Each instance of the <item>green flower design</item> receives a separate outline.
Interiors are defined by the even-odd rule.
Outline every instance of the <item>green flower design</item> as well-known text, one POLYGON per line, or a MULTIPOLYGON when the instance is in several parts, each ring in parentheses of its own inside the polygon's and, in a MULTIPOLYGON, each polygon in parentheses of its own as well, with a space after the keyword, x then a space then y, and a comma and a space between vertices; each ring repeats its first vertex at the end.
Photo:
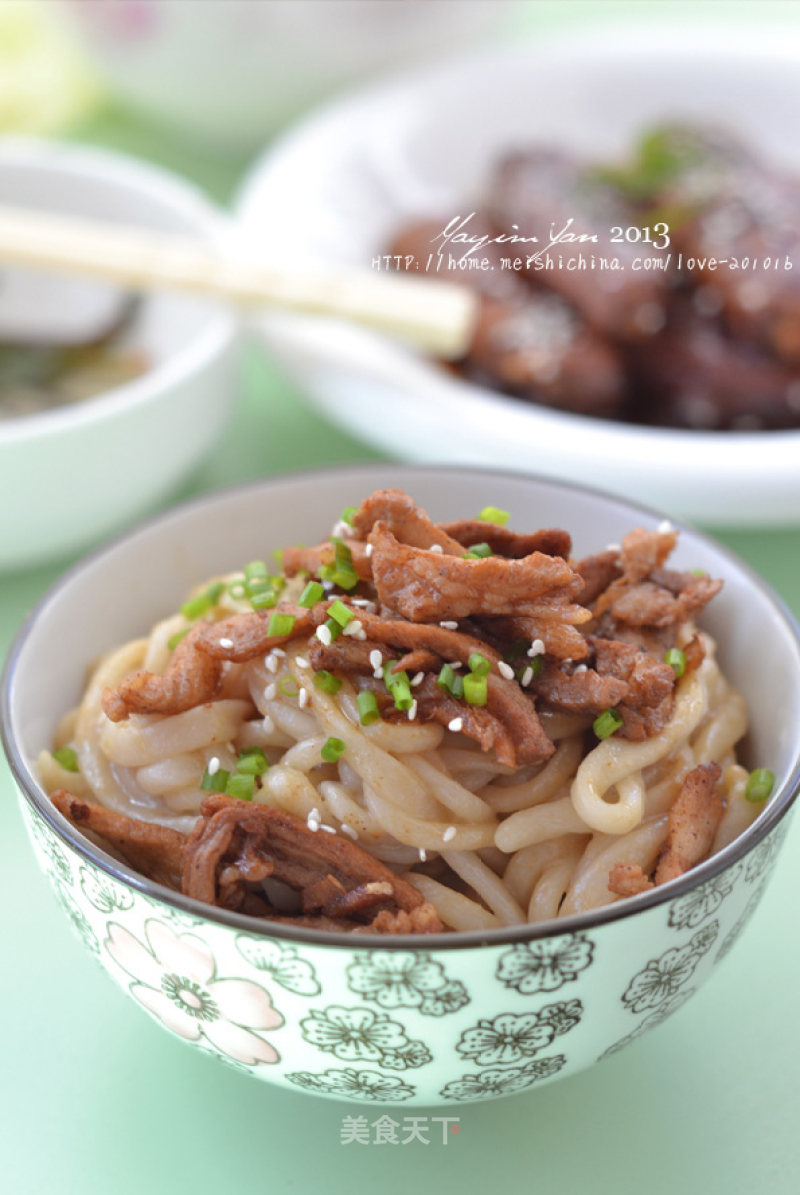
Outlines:
POLYGON ((683 1005, 694 993, 697 989, 693 986, 678 993, 648 1016, 644 1017, 631 1032, 611 1046, 598 1058, 598 1062, 602 1061, 623 1049, 650 1030, 664 1022, 669 1016, 683 1005))
POLYGON ((741 869, 737 867, 730 871, 725 872, 709 881, 698 889, 672 902, 669 908, 668 923, 670 927, 678 929, 693 929, 708 917, 716 913, 733 888, 741 869))
POLYGON ((415 1095, 415 1088, 394 1076, 385 1076, 373 1071, 358 1071, 352 1068, 339 1069, 329 1069, 319 1074, 307 1072, 295 1072, 285 1076, 288 1081, 309 1091, 335 1096, 343 1100, 362 1100, 388 1102, 400 1102, 415 1095))
POLYGON ((445 1101, 463 1101, 484 1099, 494 1096, 510 1095, 530 1087, 557 1074, 566 1063, 566 1058, 563 1054, 536 1060, 523 1067, 510 1070, 500 1070, 494 1069, 463 1076, 459 1080, 451 1081, 439 1093, 445 1101))
POLYGON ((400 951, 374 951, 357 954, 355 961, 347 969, 348 984, 351 990, 385 1008, 416 1008, 423 1014, 438 1016, 455 1011, 467 1003, 469 998, 462 983, 448 980, 441 965, 426 954, 400 951))
POLYGON ((622 997, 623 1004, 634 1014, 650 1009, 655 1009, 671 1000, 680 988, 689 981, 699 961, 710 948, 719 931, 719 924, 715 921, 709 926, 699 931, 683 946, 669 949, 657 959, 650 960, 645 968, 634 976, 622 997))
POLYGON ((580 972, 589 967, 592 961, 594 948, 593 943, 583 934, 575 934, 552 940, 545 940, 517 945, 500 957, 496 975, 501 982, 525 995, 556 990, 568 982, 575 980, 580 972))
POLYGON ((747 858, 745 868, 745 882, 751 883, 758 879, 771 865, 781 846, 787 829, 786 824, 774 830, 771 834, 756 847, 747 858))
POLYGON ((716 956, 715 962, 719 962, 726 957, 738 939, 754 913, 764 893, 769 877, 765 875, 759 885, 752 893, 743 912, 725 937, 716 956))
POLYGON ((80 868, 80 886, 87 900, 99 911, 106 914, 111 913, 114 909, 125 910, 132 908, 134 903, 133 895, 130 891, 103 874, 88 868, 82 864, 80 868))
POLYGON ((53 890, 62 908, 68 917, 73 927, 86 946, 97 956, 100 952, 100 945, 95 933, 83 912, 68 891, 61 883, 53 879, 53 890))
POLYGON ((321 987, 312 964, 297 956, 296 948, 286 947, 272 939, 253 938, 247 935, 241 934, 236 937, 236 949, 248 963, 260 970, 268 973, 274 981, 287 990, 299 995, 310 996, 319 994, 321 987))
POLYGON ((502 1014, 491 1020, 480 1020, 476 1027, 464 1031, 456 1047, 458 1052, 482 1066, 499 1067, 521 1062, 550 1046, 557 1035, 566 1032, 578 1023, 583 1010, 582 1004, 576 1001, 548 1006, 538 1013, 518 1014, 502 1014))
POLYGON ((72 887, 74 882, 68 856, 59 842, 38 818, 32 818, 29 824, 36 840, 44 856, 43 862, 46 870, 53 880, 72 887))
POLYGON ((403 1069, 422 1066, 431 1060, 431 1054, 423 1042, 409 1040, 402 1025, 386 1016, 364 1007, 350 1008, 331 1006, 324 1010, 314 1011, 300 1022, 302 1034, 308 1042, 344 1061, 373 1062, 391 1069, 403 1069))

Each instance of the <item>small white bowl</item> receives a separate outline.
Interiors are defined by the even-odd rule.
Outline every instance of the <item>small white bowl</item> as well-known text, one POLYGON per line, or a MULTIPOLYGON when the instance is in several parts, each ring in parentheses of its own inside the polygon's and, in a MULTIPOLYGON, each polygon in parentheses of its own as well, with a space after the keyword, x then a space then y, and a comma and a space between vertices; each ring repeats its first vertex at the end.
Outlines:
MULTIPOLYGON (((800 43, 796 35, 715 25, 684 28, 615 29, 561 42, 535 42, 442 65, 363 92, 314 117, 286 137, 255 166, 238 202, 241 221, 254 249, 299 264, 316 260, 368 268, 407 219, 439 213, 468 215, 477 204, 491 163, 501 152, 526 145, 557 145, 595 159, 624 152, 637 132, 663 118, 684 118, 730 127, 778 163, 797 165, 800 153, 794 118, 800 107, 800 43)), ((272 353, 325 413, 353 433, 400 458, 526 469, 605 488, 665 509, 669 514, 717 525, 782 524, 800 519, 800 431, 715 433, 650 428, 578 417, 520 401, 463 381, 434 364, 370 332, 325 321, 272 316, 259 324, 272 353)))
MULTIPOLYGON (((227 418, 234 392, 237 328, 233 314, 209 303, 181 295, 154 294, 142 299, 125 338, 150 362, 144 374, 97 397, 28 416, 0 420, 0 569, 22 568, 76 552, 128 523, 163 500, 211 449, 227 418)), ((0 143, 0 195, 5 203, 125 223, 219 242, 226 233, 227 223, 197 190, 165 172, 110 152, 11 138, 0 143)))

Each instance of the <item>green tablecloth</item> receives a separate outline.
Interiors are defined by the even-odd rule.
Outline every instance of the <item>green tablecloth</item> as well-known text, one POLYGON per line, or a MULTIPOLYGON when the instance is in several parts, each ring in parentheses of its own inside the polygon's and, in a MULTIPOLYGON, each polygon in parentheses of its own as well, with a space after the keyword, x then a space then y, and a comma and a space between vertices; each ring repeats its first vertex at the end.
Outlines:
MULTIPOLYGON (((406 1191, 477 1192, 487 1189, 566 1195, 694 1192, 793 1195, 800 1189, 800 1137, 798 1121, 800 1051, 798 918, 800 827, 795 826, 766 897, 738 947, 711 980, 674 1018, 624 1052, 583 1075, 503 1102, 448 1110, 460 1117, 459 1131, 443 1146, 440 1126, 429 1123, 430 1144, 343 1144, 346 1115, 364 1114, 373 1121, 381 1112, 275 1091, 194 1052, 151 1025, 135 1004, 123 998, 73 935, 36 866, 16 809, 10 776, 0 763, 0 998, 6 1031, 0 1071, 0 1188, 12 1195, 112 1195, 285 1191, 336 1195, 406 1191)), ((228 483, 302 467, 375 458, 380 455, 323 422, 263 357, 256 345, 244 354, 242 380, 231 425, 214 458, 184 488, 183 496, 228 483)), ((140 154, 193 177, 221 201, 229 199, 246 163, 210 158, 118 112, 107 111, 76 135, 140 154)), ((799 528, 761 532, 728 530, 719 536, 766 577, 800 616, 799 528)), ((0 656, 4 653, 26 610, 63 569, 63 563, 0 579, 0 656)), ((754 627, 753 668, 759 667, 754 627)))

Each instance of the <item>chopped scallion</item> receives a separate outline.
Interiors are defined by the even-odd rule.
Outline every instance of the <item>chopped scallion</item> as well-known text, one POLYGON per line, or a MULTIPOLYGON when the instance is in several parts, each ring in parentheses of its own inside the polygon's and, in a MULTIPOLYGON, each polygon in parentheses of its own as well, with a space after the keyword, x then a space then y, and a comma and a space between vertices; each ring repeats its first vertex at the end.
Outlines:
POLYGON ((277 637, 288 636, 291 632, 295 622, 295 616, 290 614, 282 613, 276 611, 270 617, 267 629, 268 636, 273 637, 277 637))
POLYGON ((480 513, 478 517, 480 521, 488 522, 502 527, 506 525, 510 517, 510 513, 494 506, 486 506, 480 513))
POLYGON ((667 650, 664 657, 664 662, 672 668, 678 680, 684 675, 686 668, 686 657, 684 651, 678 648, 674 647, 667 650))
POLYGON ((346 506, 342 512, 341 516, 341 520, 352 527, 353 519, 358 509, 356 506, 346 506))
POLYGON ((357 705, 361 724, 366 726, 371 724, 378 720, 380 715, 375 694, 370 690, 362 690, 357 697, 357 705))
POLYGON ((255 787, 255 776, 251 774, 246 774, 238 772, 229 776, 225 790, 226 794, 231 797, 242 800, 249 801, 253 799, 255 787))
POLYGON ((464 690, 462 677, 456 673, 450 664, 445 663, 442 667, 436 681, 438 687, 444 689, 457 699, 463 697, 464 690))
POLYGON ((261 775, 268 770, 269 764, 266 756, 264 752, 261 748, 255 747, 242 752, 239 756, 236 767, 237 772, 256 776, 261 775))
POLYGON ((751 772, 745 790, 745 796, 748 801, 758 803, 767 799, 770 795, 774 786, 775 778, 772 770, 760 768, 751 772))
POLYGON ((269 572, 268 567, 265 561, 256 560, 248 563, 243 570, 245 582, 251 582, 257 578, 268 578, 269 572))
POLYGON ((328 608, 329 619, 333 620, 343 629, 352 621, 355 616, 353 611, 346 606, 341 600, 335 599, 328 608))
POLYGON ((341 739, 334 737, 329 737, 323 745, 320 753, 322 758, 325 762, 334 763, 338 762, 345 749, 345 744, 341 739))
POLYGON ((189 627, 186 627, 178 631, 168 638, 167 643, 168 649, 172 651, 176 648, 181 641, 189 632, 193 628, 189 627))
POLYGON ((480 677, 488 676, 491 668, 491 662, 479 652, 470 653, 468 660, 468 666, 471 672, 480 677))
POLYGON ((620 714, 614 709, 605 709, 594 721, 593 726, 593 730, 597 738, 603 740, 612 736, 623 725, 623 720, 620 714))
POLYGON ((252 608, 256 610, 271 609, 277 604, 278 596, 274 589, 269 587, 252 594, 250 598, 252 608))
POLYGON ((180 609, 185 618, 193 620, 203 615, 215 605, 226 587, 224 582, 216 582, 201 593, 196 595, 183 604, 180 609))
POLYGON ((234 600, 242 600, 248 597, 247 588, 244 580, 236 580, 238 581, 231 582, 228 588, 231 596, 234 600))
POLYGON ((305 587, 299 599, 298 603, 301 607, 310 608, 324 597, 324 590, 322 585, 316 581, 309 581, 305 587))
POLYGON ((463 678, 463 691, 466 702, 471 705, 478 706, 483 706, 487 704, 488 688, 488 681, 486 675, 479 675, 473 672, 467 675, 463 678))
POLYGON ((329 694, 333 695, 337 693, 343 681, 326 670, 315 671, 313 682, 315 687, 329 694))
POLYGON ((60 766, 67 771, 74 773, 79 772, 79 766, 77 756, 75 750, 70 747, 63 747, 55 750, 51 753, 53 757, 60 766))
POLYGON ((464 553, 464 557, 470 559, 477 559, 490 557, 493 554, 490 545, 486 542, 482 542, 473 545, 464 553))
POLYGON ((200 781, 200 787, 203 791, 216 792, 225 792, 230 776, 230 772, 224 769, 219 769, 211 774, 207 766, 200 781))
POLYGON ((284 677, 279 684, 280 692, 285 696, 292 698, 297 697, 300 691, 300 687, 296 678, 292 675, 284 677))

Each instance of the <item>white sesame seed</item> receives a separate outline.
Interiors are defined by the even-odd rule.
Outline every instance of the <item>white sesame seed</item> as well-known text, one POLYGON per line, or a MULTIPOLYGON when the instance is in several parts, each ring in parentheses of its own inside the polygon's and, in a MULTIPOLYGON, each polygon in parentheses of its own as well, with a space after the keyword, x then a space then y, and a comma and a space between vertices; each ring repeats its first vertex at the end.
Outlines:
POLYGON ((585 673, 588 669, 586 664, 578 664, 574 670, 573 675, 583 673, 585 673))
POLYGON ((332 641, 332 637, 330 629, 323 624, 322 624, 316 628, 315 635, 320 642, 325 646, 329 646, 332 641))
POLYGON ((371 543, 367 543, 365 550, 365 554, 367 558, 372 557, 373 549, 374 545, 371 543))
POLYGON ((227 649, 234 648, 233 640, 227 637, 223 637, 219 639, 219 644, 222 648, 227 649))
POLYGON ((265 700, 270 701, 274 700, 277 695, 277 687, 273 682, 264 688, 264 696, 265 700))
POLYGON ((298 699, 299 708, 305 708, 309 701, 310 695, 308 690, 303 687, 301 687, 299 692, 298 699))
POLYGON ((420 861, 423 862, 427 861, 427 851, 423 848, 419 848, 418 852, 420 861))
POLYGON ((214 756, 209 761, 207 767, 208 776, 213 776, 219 771, 220 765, 220 761, 218 757, 214 756))
POLYGON ((307 820, 307 828, 313 832, 317 832, 320 827, 320 822, 312 818, 309 813, 307 820))
POLYGON ((658 526, 657 530, 659 534, 670 534, 673 530, 673 526, 669 520, 663 520, 658 526))
POLYGON ((498 670, 503 677, 510 680, 514 678, 514 669, 504 661, 499 661, 497 665, 498 670))
POLYGON ((278 658, 271 652, 265 659, 265 666, 269 672, 274 673, 278 672, 279 663, 278 658))
POLYGON ((532 643, 527 652, 527 656, 530 658, 534 658, 539 655, 543 655, 545 652, 545 644, 540 638, 536 638, 532 643))
POLYGON ((340 832, 354 840, 358 840, 358 834, 356 830, 344 821, 340 826, 340 832))
POLYGON ((378 679, 382 676, 383 656, 380 650, 374 649, 369 652, 369 661, 370 665, 373 669, 373 676, 378 679))
POLYGON ((306 658, 301 656, 296 656, 295 662, 298 667, 306 669, 310 667, 310 663, 306 658))
POLYGON ((621 545, 617 543, 609 543, 605 546, 607 551, 613 551, 619 553, 621 550, 621 545))
POLYGON ((337 833, 335 827, 322 823, 320 823, 319 828, 324 831, 333 834, 337 833))
POLYGON ((460 732, 463 728, 463 719, 460 717, 454 717, 448 724, 448 730, 455 732, 460 732))
POLYGON ((453 620, 446 620, 439 623, 441 628, 449 630, 458 630, 458 622, 453 620))
POLYGON ((415 698, 412 703, 407 712, 409 721, 414 721, 417 715, 418 703, 415 698))
POLYGON ((367 637, 366 631, 362 628, 360 628, 354 637, 360 641, 366 641, 367 637))
POLYGON ((527 666, 524 671, 521 680, 521 684, 524 688, 528 686, 533 678, 533 669, 531 666, 527 666))
POLYGON ((423 682, 425 675, 424 671, 418 671, 411 680, 410 685, 414 688, 423 682))
POLYGON ((353 618, 343 629, 343 634, 347 636, 358 637, 360 632, 363 628, 363 624, 359 619, 353 618))
POLYGON ((451 825, 447 827, 443 833, 443 841, 448 842, 455 838, 457 832, 456 827, 451 825))
POLYGON ((450 666, 455 672, 463 666, 461 661, 450 661, 450 666))
POLYGON ((434 543, 430 545, 429 550, 431 552, 443 554, 443 546, 438 543, 434 543))
POLYGON ((319 811, 317 807, 313 807, 311 811, 309 812, 308 817, 319 822, 321 820, 319 811))
POLYGON ((286 651, 280 647, 276 647, 272 649, 272 654, 278 659, 282 659, 286 657, 286 651))
POLYGON ((347 523, 342 520, 338 520, 332 528, 330 535, 342 538, 352 534, 352 527, 347 523))

